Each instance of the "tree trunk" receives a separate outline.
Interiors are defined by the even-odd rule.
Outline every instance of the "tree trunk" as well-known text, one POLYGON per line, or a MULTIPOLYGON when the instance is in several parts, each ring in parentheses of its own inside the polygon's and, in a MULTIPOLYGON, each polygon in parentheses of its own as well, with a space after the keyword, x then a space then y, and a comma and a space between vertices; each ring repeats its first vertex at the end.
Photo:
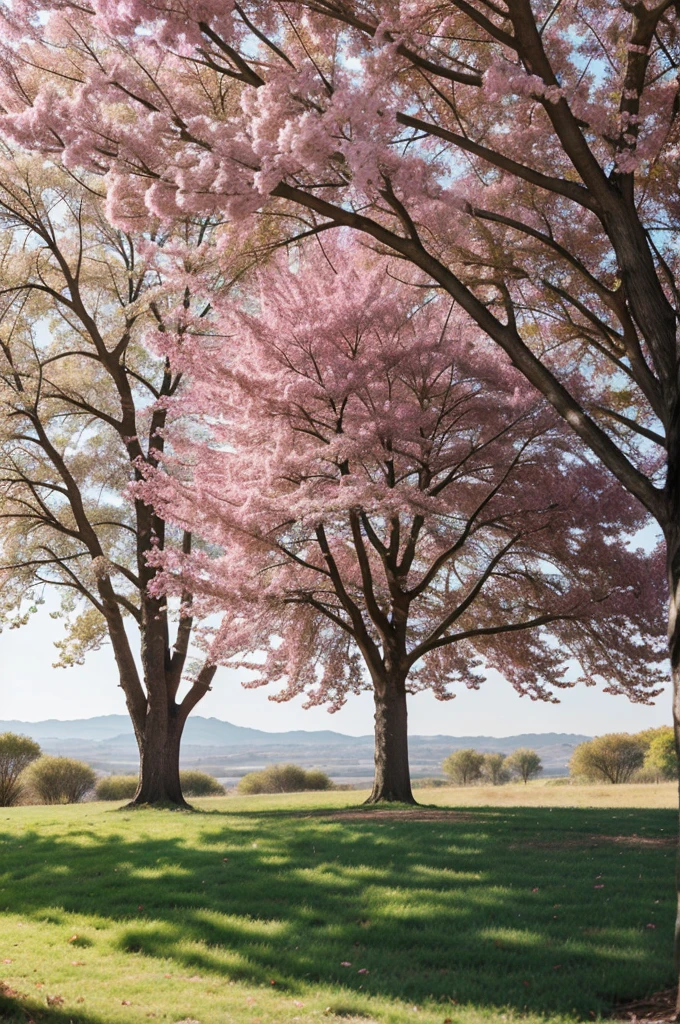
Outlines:
POLYGON ((416 804, 411 787, 408 751, 407 708, 405 685, 402 680, 397 683, 388 682, 381 693, 374 691, 375 711, 375 773, 373 789, 366 803, 371 804, 382 802, 398 802, 416 804))
POLYGON ((139 743, 140 759, 140 775, 138 788, 130 806, 169 804, 181 808, 189 807, 182 794, 179 771, 180 744, 186 716, 175 713, 164 713, 150 707, 147 714, 144 735, 139 743))
MULTIPOLYGON (((667 564, 669 587, 669 610, 668 633, 673 695, 672 697, 673 721, 676 753, 680 767, 680 527, 676 528, 671 527, 664 532, 667 546, 667 564)), ((678 901, 678 909, 675 926, 675 939, 674 946, 676 977, 680 976, 680 846, 676 852, 676 889, 678 901)), ((676 1009, 680 1014, 680 987, 679 986, 676 1009)))

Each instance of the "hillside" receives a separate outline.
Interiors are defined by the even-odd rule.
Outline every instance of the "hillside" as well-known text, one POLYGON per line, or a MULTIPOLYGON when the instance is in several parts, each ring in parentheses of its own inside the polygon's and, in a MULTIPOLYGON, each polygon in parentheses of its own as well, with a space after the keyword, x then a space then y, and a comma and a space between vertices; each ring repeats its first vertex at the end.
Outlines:
MULTIPOLYGON (((329 730, 272 732, 242 727, 219 719, 192 716, 186 726, 182 754, 182 767, 199 767, 230 783, 235 781, 247 771, 278 761, 293 761, 305 767, 319 767, 340 782, 364 782, 371 778, 373 765, 373 739, 371 735, 355 737, 329 730)), ((10 731, 28 735, 37 740, 46 752, 79 757, 103 772, 137 771, 137 749, 130 720, 124 715, 110 715, 87 719, 63 721, 52 719, 40 722, 0 721, 0 732, 10 731)), ((412 736, 409 741, 413 778, 439 774, 441 762, 453 750, 470 747, 483 751, 506 753, 525 745, 539 751, 547 776, 564 774, 574 746, 590 737, 570 734, 547 733, 543 734, 525 734, 500 738, 484 736, 412 736)))

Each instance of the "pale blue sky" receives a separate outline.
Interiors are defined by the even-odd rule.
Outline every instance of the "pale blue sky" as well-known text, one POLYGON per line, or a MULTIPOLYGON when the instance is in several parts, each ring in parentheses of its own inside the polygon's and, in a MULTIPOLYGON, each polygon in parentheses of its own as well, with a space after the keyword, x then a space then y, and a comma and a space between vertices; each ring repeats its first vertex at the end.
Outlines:
MULTIPOLYGON (((564 692, 559 705, 551 705, 520 698, 504 680, 491 677, 478 692, 462 690, 455 700, 442 704, 426 693, 410 698, 410 729, 413 734, 481 735, 504 736, 527 732, 565 732, 591 735, 614 731, 634 731, 670 722, 670 694, 664 693, 653 708, 630 704, 624 697, 615 697, 584 687, 564 692)), ((57 655, 51 643, 61 635, 61 625, 42 608, 25 628, 0 633, 0 719, 37 721, 49 718, 70 719, 112 713, 126 713, 122 692, 118 687, 111 649, 105 648, 88 658, 84 666, 66 670, 50 668, 57 655)), ((369 694, 351 698, 343 711, 330 716, 324 709, 303 710, 298 702, 279 704, 267 701, 267 690, 245 691, 233 675, 221 668, 212 691, 198 707, 196 714, 217 717, 238 724, 277 732, 292 729, 330 729, 356 735, 372 732, 372 702, 369 694)))

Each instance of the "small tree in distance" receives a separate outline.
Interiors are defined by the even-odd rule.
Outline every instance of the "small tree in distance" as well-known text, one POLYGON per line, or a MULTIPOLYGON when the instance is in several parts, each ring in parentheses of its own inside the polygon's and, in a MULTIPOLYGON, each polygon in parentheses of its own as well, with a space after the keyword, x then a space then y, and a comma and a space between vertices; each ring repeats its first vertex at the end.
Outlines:
POLYGON ((483 777, 494 785, 499 785, 508 781, 509 777, 509 773, 505 763, 506 759, 503 754, 497 753, 489 753, 484 755, 484 761, 482 771, 483 777))
POLYGON ((442 765, 442 769, 447 776, 458 785, 468 785, 481 779, 485 759, 484 755, 473 749, 463 749, 454 752, 445 759, 442 765))
POLYGON ((529 780, 535 777, 543 771, 542 763, 538 754, 533 750, 529 748, 519 748, 513 752, 505 759, 504 766, 511 774, 516 775, 521 778, 525 785, 529 780))
POLYGON ((576 747, 570 761, 570 774, 591 781, 606 782, 617 784, 628 782, 636 771, 643 765, 645 755, 644 746, 638 737, 625 734, 607 734, 585 742, 576 747))
POLYGON ((27 767, 41 755, 41 749, 38 743, 28 737, 5 731, 0 737, 0 806, 12 806, 17 803, 23 789, 20 777, 27 767))

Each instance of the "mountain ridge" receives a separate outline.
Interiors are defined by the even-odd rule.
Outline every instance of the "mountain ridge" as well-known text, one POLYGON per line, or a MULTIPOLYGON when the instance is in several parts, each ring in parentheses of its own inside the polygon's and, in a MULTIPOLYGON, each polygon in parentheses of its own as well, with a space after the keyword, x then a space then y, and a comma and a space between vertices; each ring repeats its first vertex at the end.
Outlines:
MULTIPOLYGON (((345 744, 364 744, 373 737, 371 733, 355 736, 332 730, 297 730, 269 731, 240 726, 215 717, 191 716, 185 728, 184 739, 185 744, 203 746, 248 745, 258 741, 268 745, 275 744, 335 742, 345 744)), ((38 740, 80 740, 90 742, 114 743, 133 737, 133 730, 128 716, 113 714, 88 718, 60 720, 52 718, 36 722, 17 720, 0 720, 0 732, 19 732, 38 740)), ((414 734, 409 739, 437 744, 448 740, 471 745, 482 743, 486 746, 495 743, 504 746, 511 742, 518 745, 538 743, 542 746, 579 743, 591 737, 581 734, 549 732, 545 733, 522 733, 499 737, 480 735, 457 736, 441 733, 429 735, 414 734)))

